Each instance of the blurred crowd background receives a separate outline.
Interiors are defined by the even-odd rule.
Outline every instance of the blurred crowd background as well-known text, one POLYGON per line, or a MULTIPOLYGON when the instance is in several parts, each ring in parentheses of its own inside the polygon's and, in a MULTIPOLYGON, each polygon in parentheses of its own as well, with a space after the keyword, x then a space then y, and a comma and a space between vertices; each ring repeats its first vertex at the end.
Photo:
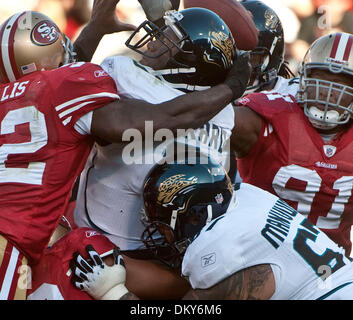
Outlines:
MULTIPOLYGON (((286 49, 286 58, 292 71, 296 74, 298 70, 298 66, 308 47, 317 37, 339 30, 353 34, 353 0, 263 0, 268 6, 272 7, 281 19, 284 30, 286 49)), ((86 24, 90 17, 93 0, 0 0, 0 23, 4 22, 10 15, 23 10, 34 10, 42 12, 52 18, 70 39, 75 40, 82 27, 86 24)), ((118 34, 106 35, 102 40, 93 58, 93 63, 99 63, 107 56, 116 54, 133 55, 123 44, 129 35, 124 32, 118 34)), ((117 6, 117 15, 121 20, 138 26, 145 18, 144 12, 137 0, 120 0, 117 6)), ((183 8, 183 0, 181 0, 181 8, 183 8)))

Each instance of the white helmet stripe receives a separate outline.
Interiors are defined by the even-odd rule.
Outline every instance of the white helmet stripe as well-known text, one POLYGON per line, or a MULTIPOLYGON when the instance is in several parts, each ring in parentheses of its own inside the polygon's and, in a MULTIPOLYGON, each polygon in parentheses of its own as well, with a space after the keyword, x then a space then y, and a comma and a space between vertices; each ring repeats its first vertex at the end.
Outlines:
POLYGON ((344 60, 344 55, 347 45, 349 39, 349 35, 344 33, 343 32, 339 42, 337 50, 335 59, 340 61, 344 60))
POLYGON ((4 29, 1 46, 1 53, 5 70, 7 76, 10 81, 11 82, 16 80, 15 73, 13 69, 12 68, 10 57, 10 50, 9 52, 10 47, 9 40, 11 32, 14 26, 16 21, 16 20, 24 13, 22 12, 13 16, 8 22, 4 29), (9 29, 8 26, 13 26, 9 29))
POLYGON ((350 35, 346 33, 338 33, 334 41, 330 57, 338 61, 346 61, 349 59, 349 55, 352 47, 353 41, 353 37, 350 35))

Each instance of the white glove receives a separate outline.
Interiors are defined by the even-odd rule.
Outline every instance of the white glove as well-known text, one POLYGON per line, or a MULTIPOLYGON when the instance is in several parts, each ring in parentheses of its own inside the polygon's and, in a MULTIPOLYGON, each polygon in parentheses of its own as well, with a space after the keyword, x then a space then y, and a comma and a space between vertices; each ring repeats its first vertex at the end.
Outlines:
POLYGON ((163 18, 165 12, 173 9, 178 10, 179 2, 181 1, 161 0, 139 0, 140 3, 145 13, 148 20, 153 22, 163 18))
POLYGON ((79 289, 88 293, 92 297, 97 300, 119 300, 124 295, 129 292, 125 286, 126 276, 126 272, 123 259, 117 247, 113 249, 114 264, 112 267, 105 264, 99 255, 91 245, 87 245, 86 249, 91 259, 89 264, 81 255, 77 253, 71 263, 71 268, 74 274, 71 280, 74 285, 79 289))

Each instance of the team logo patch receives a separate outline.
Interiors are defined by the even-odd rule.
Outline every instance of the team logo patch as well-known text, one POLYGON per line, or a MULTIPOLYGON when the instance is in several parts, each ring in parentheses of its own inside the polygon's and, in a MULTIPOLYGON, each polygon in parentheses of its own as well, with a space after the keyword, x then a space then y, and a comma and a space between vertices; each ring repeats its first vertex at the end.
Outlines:
POLYGON ((216 253, 213 253, 206 255, 202 257, 201 258, 201 266, 204 268, 209 266, 215 263, 216 261, 216 253))
POLYGON ((35 26, 32 31, 31 37, 33 42, 38 45, 49 45, 57 41, 60 35, 60 32, 57 26, 53 23, 47 20, 43 21, 42 21, 35 26))
POLYGON ((250 102, 250 99, 246 97, 244 97, 239 99, 238 100, 237 102, 239 103, 237 104, 246 105, 250 102))
POLYGON ((330 169, 336 170, 338 168, 337 164, 327 163, 318 161, 314 164, 318 167, 330 169))
POLYGON ((334 146, 328 145, 324 145, 323 147, 325 155, 328 157, 331 157, 335 155, 336 151, 336 147, 334 146))
POLYGON ((94 70, 94 75, 96 78, 103 77, 108 75, 107 72, 106 72, 103 70, 96 70, 95 72, 94 70))
POLYGON ((85 232, 86 238, 94 237, 93 236, 99 235, 101 234, 96 231, 87 231, 85 232))
POLYGON ((215 201, 216 199, 217 204, 222 204, 224 200, 223 195, 220 193, 215 196, 215 201))

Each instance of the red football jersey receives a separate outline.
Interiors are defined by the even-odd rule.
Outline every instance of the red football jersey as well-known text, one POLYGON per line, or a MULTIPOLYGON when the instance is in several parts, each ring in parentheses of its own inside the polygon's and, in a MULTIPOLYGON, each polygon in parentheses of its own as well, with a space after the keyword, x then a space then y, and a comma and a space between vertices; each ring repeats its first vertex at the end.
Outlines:
POLYGON ((76 288, 71 283, 71 275, 70 262, 75 251, 78 251, 85 257, 86 250, 85 249, 86 245, 91 244, 94 248, 102 257, 112 253, 115 246, 109 239, 97 231, 87 228, 77 228, 67 234, 59 240, 50 248, 48 248, 37 265, 32 268, 31 279, 31 288, 28 292, 28 299, 41 300, 93 300, 87 293, 76 288))
POLYGON ((346 254, 349 255, 351 248, 350 233, 353 217, 353 200, 352 196, 353 180, 353 165, 351 160, 353 152, 353 127, 343 133, 338 134, 334 139, 326 143, 311 124, 295 101, 293 97, 272 93, 255 93, 241 99, 240 104, 249 107, 260 115, 263 119, 263 124, 258 140, 247 156, 238 160, 238 167, 240 175, 243 181, 257 186, 277 195, 303 214, 307 216, 309 220, 322 230, 337 243, 346 249, 346 254))
POLYGON ((79 134, 74 128, 76 121, 87 112, 101 107, 118 98, 114 81, 99 66, 89 63, 75 63, 52 71, 36 72, 11 83, 0 86, 0 232, 20 250, 24 253, 32 263, 39 259, 49 240, 60 218, 64 215, 74 181, 83 168, 93 143, 92 136, 79 134))

